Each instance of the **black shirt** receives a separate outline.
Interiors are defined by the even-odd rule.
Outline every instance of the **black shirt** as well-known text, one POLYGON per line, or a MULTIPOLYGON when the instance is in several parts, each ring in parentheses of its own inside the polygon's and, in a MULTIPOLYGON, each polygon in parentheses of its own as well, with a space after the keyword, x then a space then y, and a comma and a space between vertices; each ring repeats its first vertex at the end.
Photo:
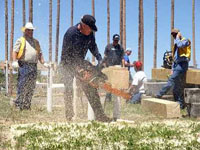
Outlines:
POLYGON ((114 46, 112 42, 111 44, 109 44, 106 46, 104 54, 105 54, 104 62, 105 62, 107 67, 108 66, 120 65, 122 64, 122 60, 124 55, 124 51, 121 45, 119 44, 115 46, 114 46))
POLYGON ((92 32, 91 34, 87 36, 81 33, 79 29, 78 31, 78 23, 77 25, 70 27, 65 34, 63 40, 62 51, 61 58, 61 62, 66 63, 68 64, 82 62, 80 61, 84 60, 88 50, 89 49, 90 51, 96 58, 98 60, 102 58, 101 55, 98 50, 95 40, 94 34, 92 32))

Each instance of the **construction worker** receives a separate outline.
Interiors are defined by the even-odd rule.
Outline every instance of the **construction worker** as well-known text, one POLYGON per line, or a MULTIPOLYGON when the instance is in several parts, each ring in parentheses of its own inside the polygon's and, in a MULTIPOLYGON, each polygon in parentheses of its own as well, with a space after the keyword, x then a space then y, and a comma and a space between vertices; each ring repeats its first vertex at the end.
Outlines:
POLYGON ((142 62, 138 61, 135 61, 133 65, 136 73, 135 74, 133 78, 132 84, 129 88, 129 93, 131 93, 132 97, 128 102, 134 104, 139 103, 141 102, 141 98, 144 93, 145 93, 144 84, 146 81, 147 83, 147 78, 145 73, 144 72, 143 70, 142 72, 142 62))
POLYGON ((12 67, 14 68, 18 68, 18 75, 17 92, 17 96, 16 100, 13 101, 14 105, 21 110, 26 109, 30 109, 31 105, 31 102, 36 83, 37 73, 37 64, 39 59, 40 63, 46 65, 44 66, 48 66, 48 64, 44 62, 44 60, 40 46, 39 41, 34 38, 33 37, 33 32, 35 28, 31 22, 27 22, 25 26, 23 28, 22 26, 22 31, 24 34, 24 36, 18 39, 15 44, 14 46, 13 53, 13 58, 12 67))
MULTIPOLYGON (((74 115, 73 108, 73 81, 74 77, 78 76, 77 72, 77 68, 82 68, 88 66, 83 66, 85 57, 88 50, 89 49, 91 53, 95 56, 99 64, 101 63, 102 59, 101 55, 98 50, 95 40, 94 32, 96 32, 97 28, 95 24, 96 21, 94 17, 90 15, 84 15, 78 24, 69 28, 65 34, 63 40, 62 52, 61 59, 61 65, 63 69, 63 77, 65 88, 65 97, 64 95, 65 103, 65 109, 66 119, 70 121, 71 121, 74 115)), ((106 116, 103 110, 98 93, 97 89, 91 86, 90 84, 83 81, 80 81, 80 83, 81 87, 85 94, 93 110, 97 121, 109 122, 112 120, 106 116)))
MULTIPOLYGON (((104 52, 104 56, 103 63, 105 67, 113 66, 118 65, 125 67, 123 66, 125 66, 124 61, 124 51, 123 47, 119 44, 120 36, 118 34, 114 34, 113 37, 113 42, 107 45, 104 52)), ((112 97, 111 93, 107 93, 106 96, 105 100, 107 101, 111 101, 112 97)))
POLYGON ((127 67, 129 72, 129 83, 132 83, 133 78, 132 77, 131 73, 130 68, 134 66, 131 62, 130 64, 129 56, 130 56, 132 52, 131 48, 127 48, 125 52, 124 59, 125 67, 127 67))
POLYGON ((170 90, 170 88, 173 88, 173 92, 174 100, 178 102, 180 104, 180 108, 183 109, 185 108, 184 101, 184 94, 185 76, 186 72, 188 69, 188 64, 190 59, 191 51, 191 43, 189 39, 184 38, 181 34, 180 30, 176 29, 172 29, 171 34, 175 41, 174 43, 174 47, 172 50, 173 63, 172 66, 172 73, 168 80, 167 84, 155 95, 156 98, 160 98, 170 90))

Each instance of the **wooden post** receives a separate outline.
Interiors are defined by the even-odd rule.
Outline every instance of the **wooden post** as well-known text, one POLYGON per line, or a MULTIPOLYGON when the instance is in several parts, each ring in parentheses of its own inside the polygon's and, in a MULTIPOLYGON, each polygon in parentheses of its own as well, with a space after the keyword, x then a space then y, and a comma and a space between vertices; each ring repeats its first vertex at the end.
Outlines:
POLYGON ((53 66, 51 65, 53 65, 50 61, 50 67, 48 67, 47 83, 47 110, 48 112, 52 112, 52 85, 53 81, 52 77, 53 69, 52 71, 53 66))
POLYGON ((121 102, 120 97, 116 96, 118 97, 114 96, 114 100, 113 109, 113 119, 115 120, 120 119, 120 108, 121 110, 120 104, 120 100, 121 102))

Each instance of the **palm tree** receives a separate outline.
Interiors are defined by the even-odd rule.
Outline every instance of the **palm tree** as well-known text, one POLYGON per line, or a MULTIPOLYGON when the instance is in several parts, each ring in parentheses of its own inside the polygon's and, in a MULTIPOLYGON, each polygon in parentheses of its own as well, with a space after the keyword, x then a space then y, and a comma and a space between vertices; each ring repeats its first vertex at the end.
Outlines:
MULTIPOLYGON (((95 18, 95 4, 94 0, 92 0, 92 14, 95 18)), ((95 64, 95 58, 92 54, 92 63, 95 64)))
POLYGON ((123 48, 126 49, 126 0, 123 0, 123 48))
POLYGON ((73 26, 73 22, 74 10, 74 0, 71 0, 71 26, 73 26))
POLYGON ((49 62, 52 62, 52 0, 49 0, 49 62))
POLYGON ((12 0, 12 2, 11 6, 12 4, 11 9, 11 26, 10 39, 10 61, 12 61, 12 56, 13 48, 13 44, 14 30, 14 3, 15 5, 14 0, 12 0))
POLYGON ((120 0, 120 44, 123 45, 123 0, 120 0))
POLYGON ((59 40, 59 31, 60 17, 60 0, 57 0, 57 17, 56 21, 57 19, 56 28, 56 38, 55 53, 56 53, 55 56, 55 62, 58 63, 58 54, 59 40))
POLYGON ((154 56, 153 63, 154 61, 153 68, 157 68, 157 0, 153 1, 155 2, 155 11, 154 26, 154 56))
POLYGON ((8 95, 8 67, 7 63, 8 59, 8 0, 5 0, 5 56, 6 66, 5 70, 7 71, 5 71, 6 77, 6 92, 8 95))
POLYGON ((139 0, 139 7, 138 20, 138 60, 141 61, 141 10, 142 12, 141 7, 141 0, 139 0))
MULTIPOLYGON (((171 29, 175 28, 174 27, 174 0, 171 0, 171 29)), ((174 40, 172 36, 170 34, 171 38, 171 49, 172 49, 174 44, 174 40)))
POLYGON ((5 61, 9 60, 8 59, 8 0, 5 0, 5 61))
POLYGON ((29 0, 29 22, 32 22, 33 24, 33 0, 29 0))
MULTIPOLYGON (((144 24, 143 10, 143 0, 140 0, 141 4, 141 60, 143 64, 144 64, 144 24)), ((144 71, 144 65, 143 65, 142 69, 143 68, 144 71)))
POLYGON ((107 44, 111 43, 110 42, 110 0, 107 0, 107 44))
POLYGON ((25 0, 22 0, 22 4, 23 12, 22 10, 23 22, 23 26, 25 26, 26 18, 25 4, 25 0))
MULTIPOLYGON (((12 2, 11 6, 12 4, 11 9, 11 25, 10 40, 10 62, 12 62, 12 58, 13 48, 13 44, 14 30, 14 7, 15 9, 14 4, 15 6, 14 0, 12 0, 12 2)), ((10 71, 9 78, 9 95, 13 94, 12 93, 12 82, 13 78, 12 71, 10 71)))
POLYGON ((193 53, 193 65, 196 69, 197 66, 196 61, 196 56, 195 52, 196 54, 195 49, 195 0, 192 0, 192 26, 193 36, 192 37, 193 41, 192 39, 193 43, 192 41, 193 53))

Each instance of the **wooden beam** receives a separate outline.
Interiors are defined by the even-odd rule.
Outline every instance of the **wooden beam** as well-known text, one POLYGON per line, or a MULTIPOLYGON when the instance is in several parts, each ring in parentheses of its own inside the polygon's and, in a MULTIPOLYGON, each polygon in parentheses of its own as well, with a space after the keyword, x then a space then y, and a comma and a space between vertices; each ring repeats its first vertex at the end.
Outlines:
MULTIPOLYGON (((155 80, 167 81, 168 79, 169 74, 170 76, 171 69, 159 68, 155 69, 157 68, 153 68, 152 71, 152 79, 155 80)), ((200 85, 200 69, 193 69, 189 68, 186 74, 186 83, 191 84, 193 84, 200 85)))
POLYGON ((142 108, 158 116, 160 116, 166 118, 177 118, 181 116, 180 113, 180 105, 176 102, 166 100, 162 99, 152 98, 144 98, 146 99, 142 99, 141 104, 142 108))

